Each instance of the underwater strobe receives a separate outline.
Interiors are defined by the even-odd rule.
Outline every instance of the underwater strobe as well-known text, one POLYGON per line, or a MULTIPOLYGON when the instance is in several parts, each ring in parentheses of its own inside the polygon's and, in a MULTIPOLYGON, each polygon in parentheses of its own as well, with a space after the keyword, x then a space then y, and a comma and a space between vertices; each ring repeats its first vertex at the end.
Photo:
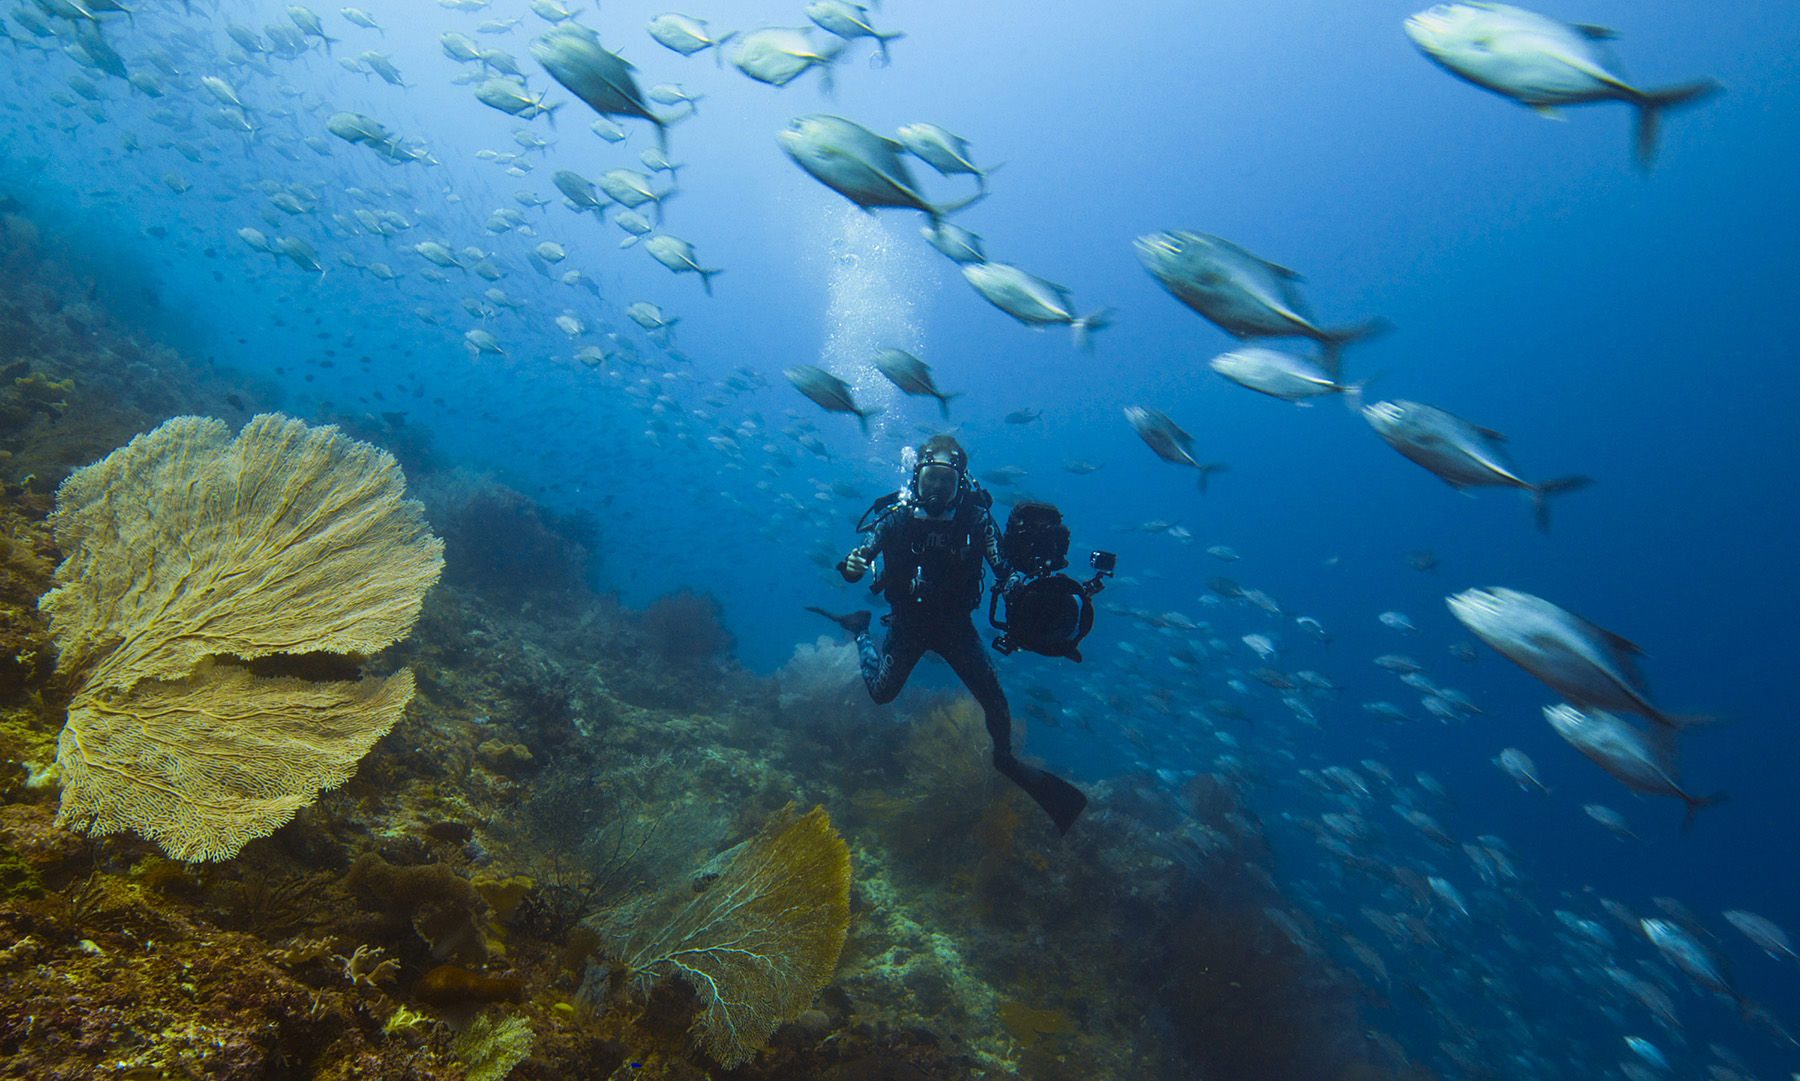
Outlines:
POLYGON ((1097 550, 1089 556, 1094 575, 1084 583, 1059 572, 1066 567, 1070 535, 1056 506, 1023 500, 1011 512, 1001 544, 1002 553, 1025 580, 1009 589, 997 582, 992 589, 989 608, 989 623, 1001 632, 992 642, 995 649, 1004 656, 1019 649, 1080 662, 1079 644, 1091 630, 1094 618, 1093 598, 1116 569, 1116 554, 1097 550))

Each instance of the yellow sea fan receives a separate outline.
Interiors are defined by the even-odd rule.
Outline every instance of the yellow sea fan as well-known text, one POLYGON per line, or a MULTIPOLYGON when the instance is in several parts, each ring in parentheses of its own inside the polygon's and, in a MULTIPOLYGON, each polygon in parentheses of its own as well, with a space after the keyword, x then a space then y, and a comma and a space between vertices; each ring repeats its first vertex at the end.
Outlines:
POLYGON ((58 821, 100 834, 130 830, 157 841, 176 859, 229 859, 249 840, 272 832, 328 788, 344 782, 369 748, 397 722, 414 691, 411 672, 336 684, 262 678, 213 660, 322 652, 357 654, 377 651, 407 634, 442 567, 442 543, 427 530, 419 503, 404 499, 404 477, 390 454, 338 432, 273 414, 254 417, 234 440, 222 421, 177 417, 64 481, 51 522, 66 558, 57 572, 58 586, 40 599, 65 672, 80 681, 58 746, 64 786, 58 821))

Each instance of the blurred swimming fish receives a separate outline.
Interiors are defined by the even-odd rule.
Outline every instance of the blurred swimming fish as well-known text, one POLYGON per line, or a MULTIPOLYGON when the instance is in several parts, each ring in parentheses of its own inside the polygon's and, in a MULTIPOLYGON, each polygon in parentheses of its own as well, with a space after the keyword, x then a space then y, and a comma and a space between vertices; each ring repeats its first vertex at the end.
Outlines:
POLYGON ((983 192, 950 204, 937 205, 926 201, 900 155, 904 146, 851 121, 831 115, 819 114, 795 118, 776 138, 791 159, 814 178, 867 211, 881 206, 918 209, 936 220, 967 207, 985 197, 983 192))
POLYGON ((986 258, 980 237, 967 229, 944 220, 935 220, 921 227, 921 233, 936 250, 959 265, 985 262, 986 258))
POLYGON ((1664 713, 1649 701, 1647 687, 1635 659, 1644 652, 1637 645, 1538 597, 1502 587, 1470 589, 1446 599, 1451 612, 1478 638, 1577 705, 1638 714, 1676 731, 1709 722, 1710 718, 1681 716, 1664 713))
POLYGON ((785 369, 784 375, 795 388, 826 411, 850 413, 857 417, 864 433, 868 434, 868 417, 881 412, 879 408, 861 409, 854 402, 848 384, 825 370, 814 365, 802 364, 785 369))
POLYGON ((508 79, 496 78, 485 81, 476 91, 477 99, 495 109, 530 121, 539 115, 548 115, 554 128, 554 114, 563 104, 545 105, 548 90, 533 98, 522 92, 518 84, 508 79))
POLYGON ((949 419, 949 400, 960 396, 962 392, 944 393, 935 386, 929 365, 906 351, 885 347, 877 350, 875 363, 877 370, 905 394, 932 397, 938 401, 943 419, 949 419))
POLYGON ((1191 453, 1192 437, 1165 414, 1147 407, 1133 406, 1125 408, 1125 417, 1136 432, 1158 457, 1170 463, 1194 468, 1199 471, 1198 487, 1202 493, 1206 492, 1210 475, 1228 468, 1223 462, 1200 464, 1191 453))
POLYGON ((1091 334, 1112 325, 1111 308, 1104 308, 1085 316, 1075 316, 1070 290, 1010 264, 991 262, 965 264, 962 269, 965 280, 988 301, 1022 323, 1035 329, 1051 325, 1069 325, 1076 347, 1085 351, 1091 349, 1091 334))
POLYGON ((1674 730, 1654 725, 1650 730, 1640 729, 1612 713, 1597 709, 1581 710, 1565 703, 1543 708, 1545 717, 1557 734, 1635 793, 1675 797, 1686 803, 1689 822, 1700 810, 1728 801, 1723 793, 1698 798, 1685 790, 1679 778, 1674 730))
POLYGON ((722 63, 722 47, 737 36, 735 30, 715 38, 710 36, 705 21, 677 13, 657 15, 648 22, 649 35, 660 44, 685 56, 690 56, 707 48, 715 48, 715 64, 722 63))
POLYGON ((1311 404, 1311 399, 1341 393, 1350 409, 1359 410, 1365 382, 1343 384, 1320 363, 1309 358, 1263 347, 1248 347, 1215 356, 1209 363, 1211 369, 1232 382, 1251 390, 1303 406, 1311 404))
POLYGON ((1134 245, 1142 265, 1177 299, 1230 334, 1241 339, 1265 337, 1306 337, 1321 343, 1321 365, 1335 378, 1339 370, 1339 359, 1342 348, 1388 329, 1386 321, 1378 318, 1348 327, 1325 329, 1312 321, 1297 288, 1301 275, 1260 258, 1238 245, 1209 234, 1181 230, 1138 236, 1134 245))
POLYGON ((1576 474, 1533 484, 1519 476, 1504 448, 1505 435, 1473 424, 1442 409, 1406 400, 1376 402, 1361 409, 1362 415, 1377 434, 1407 458, 1419 464, 1457 490, 1485 486, 1515 487, 1531 495, 1538 529, 1548 533, 1550 524, 1549 497, 1587 487, 1593 480, 1576 474))
POLYGON ((532 41, 532 54, 557 81, 596 112, 604 116, 641 118, 651 122, 657 129, 659 146, 666 148, 667 122, 648 107, 632 73, 635 69, 629 62, 602 47, 595 31, 578 24, 563 23, 532 41))
POLYGON ((1634 161, 1645 170, 1654 160, 1661 114, 1672 108, 1693 104, 1721 90, 1721 84, 1711 78, 1650 90, 1637 89, 1615 72, 1615 63, 1600 43, 1618 37, 1614 31, 1600 26, 1565 23, 1518 7, 1487 3, 1440 4, 1411 16, 1404 23, 1405 32, 1423 54, 1456 77, 1521 103, 1549 117, 1558 106, 1620 100, 1639 110, 1634 134, 1634 161))
POLYGON ((896 132, 897 139, 912 153, 932 166, 942 175, 966 174, 973 175, 982 189, 986 188, 987 176, 998 169, 999 164, 983 171, 969 160, 967 141, 937 125, 926 123, 914 123, 900 127, 896 132))
POLYGON ((606 201, 600 199, 593 183, 572 170, 563 169, 555 171, 551 181, 577 211, 592 211, 596 217, 602 217, 606 201))
POLYGON ((845 40, 834 36, 823 46, 814 45, 808 28, 763 28, 746 35, 739 43, 733 58, 734 65, 750 78, 779 87, 786 85, 805 71, 816 67, 820 70, 822 91, 829 95, 834 88, 831 67, 845 49, 845 40))
POLYGON ((843 0, 815 0, 806 6, 805 11, 809 19, 821 28, 847 41, 852 41, 859 37, 867 37, 876 41, 879 51, 878 66, 886 66, 890 60, 888 49, 889 42, 906 36, 901 32, 879 32, 868 21, 868 10, 860 5, 843 0))
POLYGON ((668 234, 655 234, 644 239, 643 246, 650 255, 674 273, 692 272, 700 276, 707 296, 712 296, 711 277, 724 272, 722 268, 704 268, 698 263, 693 246, 686 241, 668 234))
POLYGON ((1779 960, 1784 957, 1800 961, 1800 953, 1796 953, 1791 940, 1786 931, 1771 920, 1751 912, 1740 910, 1729 910, 1722 913, 1724 918, 1772 958, 1779 960))

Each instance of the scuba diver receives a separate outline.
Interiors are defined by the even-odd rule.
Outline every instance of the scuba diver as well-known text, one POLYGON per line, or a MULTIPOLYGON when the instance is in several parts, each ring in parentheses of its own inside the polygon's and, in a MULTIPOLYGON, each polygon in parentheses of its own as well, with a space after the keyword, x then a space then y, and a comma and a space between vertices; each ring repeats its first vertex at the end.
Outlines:
POLYGON ((869 632, 871 613, 863 610, 839 617, 816 607, 808 609, 833 620, 856 637, 864 681, 873 700, 882 705, 896 698, 922 654, 930 650, 947 662, 981 706, 993 745, 993 766, 1017 784, 1049 814, 1060 832, 1066 833, 1086 806, 1087 798, 1070 783, 1020 762, 1011 752, 1011 710, 971 617, 983 597, 983 563, 992 568, 1002 591, 1023 580, 1003 554, 1000 534, 989 511, 993 498, 968 476, 966 453, 954 437, 937 434, 921 445, 909 486, 876 502, 858 528, 869 536, 836 566, 847 582, 859 582, 878 556, 884 561, 872 590, 885 593, 891 606, 885 643, 878 650, 869 632))

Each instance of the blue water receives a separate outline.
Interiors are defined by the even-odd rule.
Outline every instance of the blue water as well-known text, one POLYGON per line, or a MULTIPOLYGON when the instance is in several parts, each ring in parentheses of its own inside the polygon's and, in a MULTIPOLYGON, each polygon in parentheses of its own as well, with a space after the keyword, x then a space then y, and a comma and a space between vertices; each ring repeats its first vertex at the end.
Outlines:
MULTIPOLYGON (((1800 8, 1785 2, 1560 3, 1549 14, 1618 27, 1630 77, 1652 87, 1711 74, 1727 93, 1669 118, 1653 173, 1629 165, 1629 109, 1615 103, 1568 109, 1559 124, 1450 78, 1417 54, 1400 30, 1406 3, 886 3, 870 17, 907 34, 877 68, 866 40, 851 47, 828 98, 811 72, 780 91, 656 45, 642 28, 664 5, 613 0, 581 15, 651 83, 678 82, 705 100, 668 138, 681 178, 665 224, 720 268, 713 297, 619 242, 624 233, 562 207, 549 173, 634 167, 652 132, 639 121, 616 147, 587 130, 593 117, 530 62, 527 40, 548 25, 515 0, 470 15, 414 0, 366 0, 385 37, 322 13, 337 56, 389 52, 409 87, 352 74, 321 53, 233 69, 222 25, 284 22, 277 4, 142 3, 134 20, 108 16, 105 34, 136 71, 160 47, 184 70, 154 102, 101 75, 105 123, 53 101, 79 69, 64 56, 0 45, 0 147, 8 189, 73 233, 116 298, 153 290, 161 307, 140 313, 181 348, 272 379, 292 413, 405 409, 445 453, 601 525, 602 585, 636 606, 683 585, 720 597, 743 664, 770 673, 826 627, 801 607, 864 604, 811 556, 842 554, 866 501, 897 486, 900 449, 937 423, 935 402, 899 396, 872 368, 875 346, 907 347, 932 365, 976 470, 1023 468, 1020 490, 1062 506, 1077 547, 1117 550, 1124 577, 1103 600, 1211 621, 1222 639, 1273 631, 1290 650, 1279 666, 1321 671, 1343 688, 1316 728, 1293 727, 1293 758, 1258 761, 1265 819, 1326 809, 1293 772, 1376 757, 1402 779, 1427 768, 1457 794, 1456 835, 1503 835, 1534 879, 1543 920, 1512 929, 1553 951, 1551 908, 1581 906, 1584 889, 1650 912, 1652 895, 1675 896, 1708 921, 1746 994, 1800 1024, 1796 971, 1767 960, 1716 916, 1743 907, 1800 929, 1790 864, 1799 818, 1789 797, 1799 756, 1786 677, 1797 649, 1794 480, 1800 376, 1792 331, 1800 132, 1800 8), (1205 363, 1233 340, 1166 295, 1135 260, 1131 239, 1168 228, 1213 232, 1298 271, 1322 323, 1385 315, 1398 329, 1347 354, 1352 378, 1382 374, 1371 394, 1428 401, 1506 434, 1527 477, 1591 474, 1594 487, 1558 500, 1549 537, 1507 491, 1463 498, 1388 448, 1336 401, 1303 410, 1223 382, 1205 363), (1638 801, 1556 738, 1537 713, 1554 696, 1490 650, 1463 666, 1444 647, 1467 636, 1441 604, 1445 594, 1485 584, 1542 595, 1640 643, 1659 703, 1725 719, 1686 741, 1685 773, 1697 791, 1727 790, 1734 801, 1682 834, 1674 801, 1638 801), (1070 288, 1078 310, 1117 309, 1089 355, 1060 328, 1033 334, 987 304, 918 235, 917 213, 860 213, 793 166, 773 141, 792 116, 837 113, 879 132, 924 119, 968 137, 977 163, 1003 163, 987 200, 954 219, 983 236, 989 253, 1070 288), (436 40, 449 29, 510 50, 561 111, 526 125, 477 102, 436 40), (1368 660, 1392 650, 1417 654, 1487 711, 1462 726, 1381 727, 1358 703, 1417 700, 1368 660), (514 268, 497 286, 528 306, 478 323, 460 304, 491 284, 459 273, 435 286, 407 246, 428 239, 500 253, 514 268), (1202 498, 1190 472, 1157 461, 1122 420, 1125 405, 1160 408, 1195 435, 1198 457, 1231 465, 1202 498), (427 141, 438 164, 394 167, 324 132, 324 117, 345 108, 427 141), (780 377, 796 362, 827 366, 884 409, 864 439, 853 418, 820 413, 780 377), (566 309, 637 342, 650 366, 585 369, 552 318, 566 309), (343 234, 329 219, 359 207, 345 190, 407 187, 379 201, 416 225, 394 241, 343 234), (198 73, 223 74, 264 130, 255 140, 209 126, 198 73), (232 234, 243 225, 308 239, 327 268, 322 278, 248 249, 232 234), (533 272, 523 253, 544 238, 560 241, 606 299, 533 272), (681 317, 674 340, 687 363, 661 354, 621 314, 636 299, 681 317), (1200 599, 1220 573, 1279 599, 1285 619, 1200 599), (554 201, 524 212, 537 236, 491 235, 482 222, 521 189, 554 201), (1553 794, 1523 793, 1487 761, 1508 745, 1531 754, 1553 794), (555 143, 516 179, 476 151, 512 152, 521 126, 555 143), (319 212, 289 219, 249 185, 270 180, 313 188, 319 212), (1649 844, 1620 845, 1579 811, 1594 800, 1623 810, 1649 844), (338 252, 387 261, 405 276, 392 286, 339 263, 338 252), (780 433, 797 421, 815 425, 834 458, 823 462, 780 433), (470 360, 460 339, 480 324, 509 354, 470 360), (706 440, 759 416, 736 462, 706 440), (704 405, 740 365, 768 385, 704 405), (1409 613, 1422 633, 1404 639, 1375 621, 1386 609, 1409 613), (1324 648, 1297 632, 1293 615, 1317 617, 1336 639, 1324 648), (1136 529, 1151 518, 1180 523, 1193 543, 1136 529), (1405 554, 1426 548, 1443 559, 1436 574, 1408 569, 1405 554), (480 19, 523 16, 510 35, 475 35, 480 19), (179 134, 148 118, 162 108, 196 118, 179 134), (169 43, 174 31, 197 31, 216 55, 169 43), (173 138, 201 148, 198 165, 162 145, 173 138), (1105 464, 1085 477, 1061 469, 1068 458, 1105 464), (1003 423, 1024 406, 1044 409, 1037 424, 1003 423), (1243 556, 1229 566, 1203 553, 1218 543, 1243 556), (161 179, 172 170, 194 185, 178 196, 161 179), (815 498, 838 480, 860 495, 815 498), (329 158, 295 140, 323 136, 329 158)), ((1221 748, 1190 716, 1108 710, 1167 687, 1187 706, 1233 695, 1214 666, 1201 685, 1163 660, 1170 638, 1104 612, 1081 668, 1032 657, 1002 663, 1004 681, 1047 685, 1092 728, 1027 726, 1026 748, 1084 783, 1144 770, 1205 771, 1221 748)), ((1682 992, 1687 1069, 1718 1039, 1766 1072, 1795 1069, 1794 1049, 1735 1019, 1730 1007, 1682 992)), ((805 23, 798 5, 712 1, 692 10, 719 30, 805 23)), ((1293 881, 1328 884, 1318 851, 1298 833, 1281 848, 1293 881)), ((939 178, 921 163, 913 171, 935 199, 967 195, 969 178, 939 178)), ((1243 701, 1265 724, 1294 725, 1261 689, 1243 701)), ((1472 887, 1464 859, 1404 849, 1472 887)), ((1502 951, 1488 926, 1468 948, 1502 951)), ((1378 802, 1381 828, 1406 829, 1378 802)), ((1256 667, 1240 646, 1226 665, 1256 667)))

